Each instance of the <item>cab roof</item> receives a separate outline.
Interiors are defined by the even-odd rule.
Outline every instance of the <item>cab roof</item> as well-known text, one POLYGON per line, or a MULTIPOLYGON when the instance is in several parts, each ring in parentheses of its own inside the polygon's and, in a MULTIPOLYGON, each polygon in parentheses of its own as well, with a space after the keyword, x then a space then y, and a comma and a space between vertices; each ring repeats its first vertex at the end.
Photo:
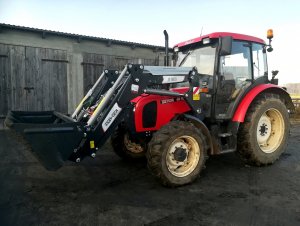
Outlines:
POLYGON ((173 47, 181 47, 189 45, 194 43, 201 42, 203 39, 208 38, 215 39, 213 38, 218 38, 226 36, 230 36, 235 40, 247 41, 254 42, 262 44, 265 44, 264 40, 261 39, 256 37, 242 34, 226 32, 217 32, 206 35, 205 35, 192 39, 179 43, 173 47))

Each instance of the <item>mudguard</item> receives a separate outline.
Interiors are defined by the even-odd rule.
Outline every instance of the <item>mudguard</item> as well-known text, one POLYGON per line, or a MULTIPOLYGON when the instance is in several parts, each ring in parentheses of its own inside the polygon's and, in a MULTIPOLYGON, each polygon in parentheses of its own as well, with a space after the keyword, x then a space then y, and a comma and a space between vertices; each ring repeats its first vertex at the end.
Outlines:
POLYGON ((253 100, 261 93, 263 92, 267 92, 274 93, 279 95, 284 99, 288 109, 292 111, 294 110, 294 106, 291 99, 289 95, 285 90, 278 86, 273 84, 262 84, 255 87, 247 93, 243 99, 242 99, 237 108, 232 119, 233 122, 240 122, 240 123, 244 122, 245 117, 248 109, 253 100))

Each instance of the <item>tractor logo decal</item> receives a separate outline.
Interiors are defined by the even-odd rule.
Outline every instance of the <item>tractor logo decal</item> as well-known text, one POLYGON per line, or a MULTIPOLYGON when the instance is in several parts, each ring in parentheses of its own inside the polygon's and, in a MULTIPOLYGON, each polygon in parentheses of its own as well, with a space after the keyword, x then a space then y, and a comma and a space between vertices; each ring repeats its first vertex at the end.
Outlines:
POLYGON ((115 104, 106 117, 103 123, 102 122, 102 127, 104 132, 108 129, 118 115, 121 111, 122 110, 118 105, 118 103, 115 103, 115 104))
POLYGON ((175 102, 184 100, 184 98, 182 97, 179 97, 175 98, 165 99, 160 101, 162 105, 163 104, 166 104, 175 102))
POLYGON ((193 87, 193 100, 200 100, 200 87, 193 87))

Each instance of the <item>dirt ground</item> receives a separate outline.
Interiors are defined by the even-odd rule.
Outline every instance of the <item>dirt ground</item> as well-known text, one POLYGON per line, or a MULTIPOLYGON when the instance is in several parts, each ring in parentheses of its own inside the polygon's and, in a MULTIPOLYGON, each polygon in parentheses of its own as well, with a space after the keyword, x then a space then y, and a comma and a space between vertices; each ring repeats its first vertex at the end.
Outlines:
POLYGON ((207 162, 206 169, 195 183, 180 188, 172 189, 162 187, 148 172, 145 162, 136 164, 125 163, 112 153, 110 146, 106 145, 98 154, 95 160, 88 158, 79 164, 68 163, 57 172, 46 171, 37 161, 34 156, 15 140, 9 131, 0 129, 0 225, 131 225, 253 225, 268 225, 272 226, 295 225, 300 225, 300 125, 294 125, 291 131, 288 149, 274 165, 266 167, 251 167, 244 165, 234 153, 210 158, 207 162))

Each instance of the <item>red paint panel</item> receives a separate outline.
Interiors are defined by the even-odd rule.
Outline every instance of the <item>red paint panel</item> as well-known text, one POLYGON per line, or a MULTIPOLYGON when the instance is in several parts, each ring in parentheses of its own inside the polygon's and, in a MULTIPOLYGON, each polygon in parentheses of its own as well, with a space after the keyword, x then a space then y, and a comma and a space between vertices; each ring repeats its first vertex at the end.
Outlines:
MULTIPOLYGON (((143 96, 139 98, 135 98, 132 102, 135 103, 135 107, 134 118, 136 130, 137 132, 154 131, 158 130, 164 125, 170 122, 171 119, 175 117, 175 115, 184 113, 190 111, 190 108, 187 103, 183 100, 167 103, 162 104, 162 101, 167 100, 175 99, 177 98, 167 96, 149 95, 145 96, 143 96), (143 118, 142 118, 144 106, 150 102, 151 102, 156 100, 157 104, 157 119, 155 127, 147 128, 143 128, 143 118)), ((181 89, 177 92, 182 91, 183 93, 183 89, 181 89)))
POLYGON ((282 89, 276 85, 270 84, 263 84, 255 87, 246 95, 240 103, 233 117, 232 121, 239 122, 244 122, 244 119, 247 112, 248 108, 252 102, 255 97, 260 93, 265 90, 269 88, 275 88, 282 89))
POLYGON ((169 90, 175 92, 180 93, 184 93, 188 92, 189 88, 190 87, 180 87, 178 88, 172 88, 169 90))
POLYGON ((212 38, 210 39, 217 38, 226 36, 230 36, 235 40, 249 41, 258 43, 265 44, 264 40, 261 39, 256 37, 242 34, 226 32, 217 32, 213 33, 199 37, 186 41, 180 43, 174 46, 175 47, 181 47, 195 43, 200 42, 204 39, 207 38, 212 38))

